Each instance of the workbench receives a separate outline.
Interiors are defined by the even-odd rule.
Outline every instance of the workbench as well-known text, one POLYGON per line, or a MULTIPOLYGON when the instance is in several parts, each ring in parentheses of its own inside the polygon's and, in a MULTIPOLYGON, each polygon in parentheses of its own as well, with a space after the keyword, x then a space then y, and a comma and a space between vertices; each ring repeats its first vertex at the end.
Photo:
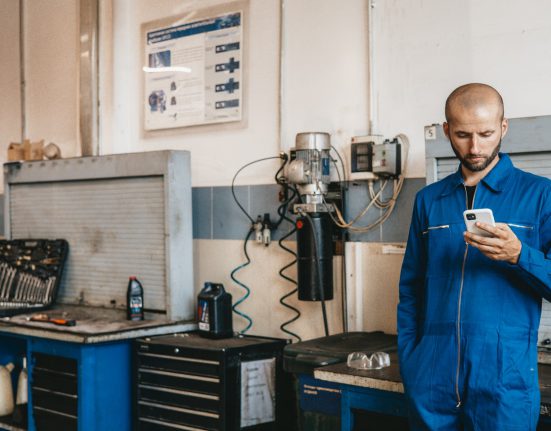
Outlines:
MULTIPOLYGON (((314 378, 338 384, 341 391, 341 431, 352 431, 354 427, 354 410, 378 413, 396 417, 407 417, 407 411, 403 386, 399 369, 397 353, 390 353, 391 366, 378 370, 359 370, 350 368, 344 363, 318 368, 314 371, 314 378)), ((540 426, 544 430, 551 429, 551 365, 540 363, 538 368, 541 395, 540 426)))
POLYGON ((12 425, 10 417, 0 418, 0 429, 11 430, 37 430, 37 421, 47 418, 52 423, 60 423, 59 429, 69 430, 72 426, 79 431, 131 431, 132 389, 132 345, 135 338, 189 331, 196 328, 195 322, 178 322, 163 320, 126 321, 124 310, 106 309, 81 306, 57 306, 47 312, 49 316, 76 320, 76 325, 72 327, 54 325, 50 323, 29 321, 30 314, 0 319, 0 366, 12 362, 17 365, 13 377, 15 382, 23 357, 27 358, 29 382, 28 424, 26 428, 12 425), (44 390, 43 382, 53 385, 53 390, 44 390), (62 409, 69 409, 72 404, 74 412, 69 413, 62 409), (61 407, 58 412, 53 406, 57 403, 61 407), (75 393, 66 393, 72 386, 75 393), (65 423, 74 424, 68 428, 65 423), (70 370, 74 365, 74 372, 70 370))

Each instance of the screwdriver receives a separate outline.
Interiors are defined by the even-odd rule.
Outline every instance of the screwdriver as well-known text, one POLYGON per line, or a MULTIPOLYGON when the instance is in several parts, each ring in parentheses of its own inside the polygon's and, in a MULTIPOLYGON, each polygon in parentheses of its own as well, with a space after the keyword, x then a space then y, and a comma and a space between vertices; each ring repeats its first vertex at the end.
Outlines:
POLYGON ((76 324, 76 320, 72 319, 56 318, 51 318, 46 314, 37 314, 32 316, 27 320, 39 322, 50 323, 57 325, 64 326, 75 326, 76 324))

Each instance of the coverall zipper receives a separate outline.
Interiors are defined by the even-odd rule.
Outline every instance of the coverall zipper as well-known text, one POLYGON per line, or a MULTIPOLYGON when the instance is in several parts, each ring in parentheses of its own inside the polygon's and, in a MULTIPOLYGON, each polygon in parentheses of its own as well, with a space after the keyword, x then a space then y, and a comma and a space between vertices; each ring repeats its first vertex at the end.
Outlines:
MULTIPOLYGON (((458 307, 456 328, 457 344, 457 358, 456 379, 456 383, 455 387, 456 391, 457 403, 456 407, 459 408, 462 402, 459 390, 459 380, 461 357, 461 330, 460 326, 461 314, 462 290, 463 290, 465 269, 468 252, 468 245, 466 242, 462 266, 461 278, 459 294, 458 301, 458 307)), ((465 184, 464 186, 465 193, 466 199, 466 209, 469 210, 468 197, 467 190, 465 184)), ((474 208, 474 203, 475 201, 477 188, 475 188, 472 204, 472 208, 474 208)))

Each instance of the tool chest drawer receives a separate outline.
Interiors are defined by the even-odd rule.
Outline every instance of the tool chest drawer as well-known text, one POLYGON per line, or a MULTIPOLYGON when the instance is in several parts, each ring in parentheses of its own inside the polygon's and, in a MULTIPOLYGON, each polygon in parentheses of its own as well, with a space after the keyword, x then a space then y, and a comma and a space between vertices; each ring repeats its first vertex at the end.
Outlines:
POLYGON ((161 353, 156 353, 138 352, 139 368, 148 368, 161 369, 170 371, 197 374, 207 376, 218 376, 220 369, 220 363, 215 360, 210 360, 198 358, 191 358, 183 356, 177 356, 177 352, 168 351, 161 353))
POLYGON ((32 370, 31 391, 33 403, 33 413, 37 430, 61 429, 69 431, 77 430, 78 412, 78 389, 77 360, 34 352, 32 356, 33 365, 32 370))
POLYGON ((281 406, 279 402, 283 379, 282 365, 282 351, 287 341, 270 338, 243 336, 217 340, 203 338, 194 332, 138 339, 136 340, 134 353, 135 399, 134 429, 142 431, 187 430, 195 431, 214 430, 275 430, 283 428, 275 426, 280 416, 281 406))

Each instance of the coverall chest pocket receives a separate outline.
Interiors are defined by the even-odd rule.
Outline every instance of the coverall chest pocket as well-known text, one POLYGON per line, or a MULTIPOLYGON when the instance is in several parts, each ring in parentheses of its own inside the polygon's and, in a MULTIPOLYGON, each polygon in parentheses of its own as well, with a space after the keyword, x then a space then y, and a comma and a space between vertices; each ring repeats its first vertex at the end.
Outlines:
POLYGON ((450 268, 450 258, 451 230, 450 225, 446 224, 430 226, 425 230, 423 231, 423 235, 427 250, 427 275, 432 276, 445 274, 449 272, 450 268))

